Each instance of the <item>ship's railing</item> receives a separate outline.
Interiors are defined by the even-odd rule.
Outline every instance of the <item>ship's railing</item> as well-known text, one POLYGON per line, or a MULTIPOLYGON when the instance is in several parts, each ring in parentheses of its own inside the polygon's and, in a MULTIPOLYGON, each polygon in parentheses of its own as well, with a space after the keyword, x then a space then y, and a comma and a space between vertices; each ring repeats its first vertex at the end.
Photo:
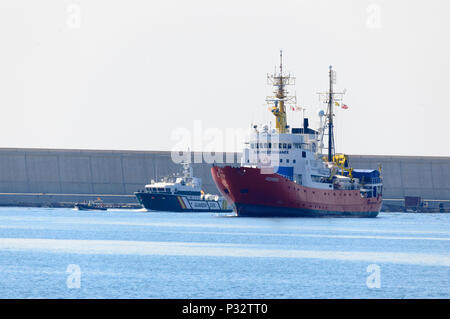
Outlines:
POLYGON ((360 189, 361 195, 364 198, 371 198, 379 196, 382 196, 383 191, 383 187, 381 185, 375 186, 370 186, 366 184, 365 187, 360 189), (364 188, 368 186, 370 187, 368 188, 364 188))
POLYGON ((279 172, 277 172, 277 174, 287 179, 293 181, 293 179, 294 181, 293 176, 289 175, 286 175, 279 172))
POLYGON ((361 184, 368 185, 366 184, 372 185, 377 184, 381 184, 382 182, 382 178, 379 177, 375 178, 367 178, 363 177, 362 179, 361 177, 361 184))

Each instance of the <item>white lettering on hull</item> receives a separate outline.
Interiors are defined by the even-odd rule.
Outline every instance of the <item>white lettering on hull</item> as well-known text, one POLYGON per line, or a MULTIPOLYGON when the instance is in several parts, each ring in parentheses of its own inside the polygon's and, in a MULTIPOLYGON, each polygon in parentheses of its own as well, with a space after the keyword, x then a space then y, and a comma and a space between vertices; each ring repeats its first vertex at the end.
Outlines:
POLYGON ((192 209, 207 210, 209 210, 209 207, 206 201, 190 201, 190 206, 191 204, 192 209))

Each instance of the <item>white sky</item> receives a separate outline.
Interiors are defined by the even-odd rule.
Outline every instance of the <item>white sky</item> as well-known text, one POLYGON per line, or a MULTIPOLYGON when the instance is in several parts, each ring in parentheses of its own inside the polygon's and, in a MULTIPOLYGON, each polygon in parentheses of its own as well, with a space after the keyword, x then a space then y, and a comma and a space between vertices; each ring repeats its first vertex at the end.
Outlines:
MULTIPOLYGON (((1 112, 0 147, 25 147, 147 150, 171 150, 175 142, 170 135, 177 128, 193 129, 194 120, 203 120, 203 128, 248 128, 251 122, 265 120, 275 122, 263 104, 267 93, 266 73, 272 72, 278 61, 279 50, 283 49, 285 67, 297 77, 296 93, 301 106, 307 106, 311 124, 315 127, 319 105, 316 92, 326 90, 328 65, 332 64, 337 72, 337 89, 346 88, 345 102, 350 109, 337 111, 337 151, 352 154, 409 155, 450 155, 450 100, 449 95, 450 75, 449 14, 450 2, 445 0, 412 1, 400 0, 216 1, 80 0, 76 1, 46 0, 5 0, 0 3, 0 106, 1 112), (77 29, 77 8, 80 9, 80 23, 77 29)), ((292 126, 299 126, 300 113, 294 113, 297 121, 287 118, 292 126)))

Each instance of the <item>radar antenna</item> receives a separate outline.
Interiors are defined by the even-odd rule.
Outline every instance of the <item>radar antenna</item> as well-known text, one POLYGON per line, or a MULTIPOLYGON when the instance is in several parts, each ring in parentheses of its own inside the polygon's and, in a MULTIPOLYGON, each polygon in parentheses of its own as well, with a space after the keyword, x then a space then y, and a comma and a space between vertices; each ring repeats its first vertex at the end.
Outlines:
POLYGON ((284 88, 288 85, 295 85, 295 78, 289 74, 283 74, 282 54, 282 50, 280 50, 280 59, 279 74, 276 74, 276 70, 272 75, 267 74, 267 79, 268 83, 274 87, 274 96, 267 96, 266 101, 270 108, 271 113, 275 116, 276 120, 276 128, 279 133, 287 133, 288 129, 286 111, 286 107, 291 106, 296 106, 296 96, 288 96, 288 91, 284 88))

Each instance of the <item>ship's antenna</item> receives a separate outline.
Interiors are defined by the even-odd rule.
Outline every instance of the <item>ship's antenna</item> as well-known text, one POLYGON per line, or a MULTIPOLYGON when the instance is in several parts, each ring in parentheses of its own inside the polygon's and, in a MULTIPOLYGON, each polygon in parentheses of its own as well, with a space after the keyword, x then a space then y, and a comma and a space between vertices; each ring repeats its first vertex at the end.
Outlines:
POLYGON ((280 50, 280 77, 282 77, 282 50, 280 50))
POLYGON ((282 50, 280 50, 280 68, 279 81, 278 92, 277 97, 280 99, 284 99, 284 83, 283 72, 282 67, 283 69, 282 62, 282 50))

